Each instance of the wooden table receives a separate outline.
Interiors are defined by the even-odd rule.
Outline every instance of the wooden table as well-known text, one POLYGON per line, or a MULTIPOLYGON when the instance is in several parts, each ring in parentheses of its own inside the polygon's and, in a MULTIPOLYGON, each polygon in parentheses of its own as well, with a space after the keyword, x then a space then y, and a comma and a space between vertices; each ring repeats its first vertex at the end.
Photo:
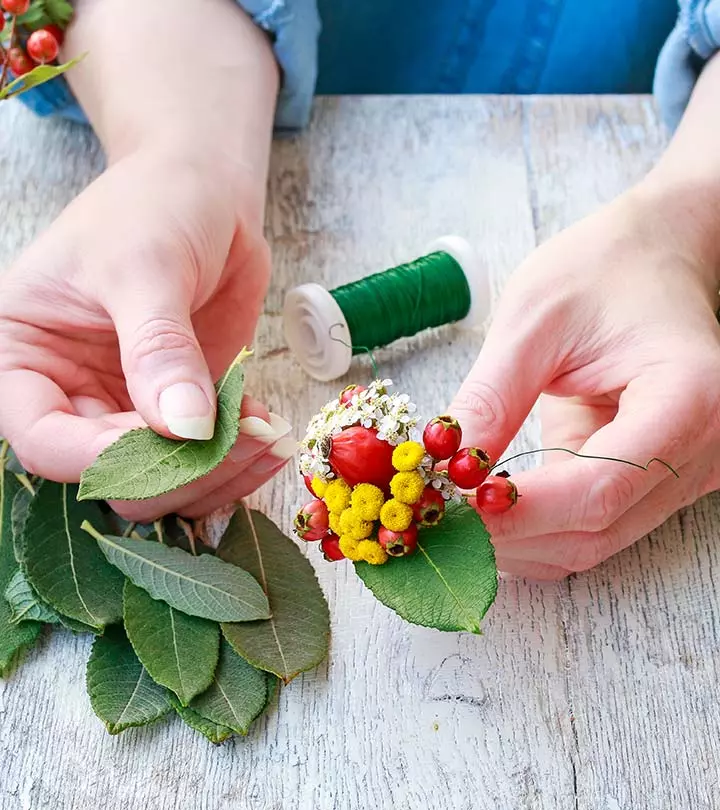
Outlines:
MULTIPOLYGON (((592 572, 552 585, 505 579, 481 637, 412 628, 373 600, 346 565, 316 565, 334 617, 330 663, 284 689, 277 708, 246 738, 216 749, 173 719, 111 739, 92 713, 84 691, 84 668, 90 640, 56 633, 32 653, 22 671, 0 687, 0 806, 1 810, 190 809, 310 810, 451 808, 457 810, 617 810, 719 808, 720 706, 718 683, 720 604, 716 590, 720 501, 712 496, 675 517, 651 536, 592 572)), ((306 377, 286 350, 280 325, 283 291, 296 282, 315 279, 332 286, 415 256, 433 236, 454 230, 479 246, 497 294, 509 272, 537 243, 589 212, 642 176, 662 150, 666 138, 648 98, 461 98, 320 100, 309 133, 275 144, 266 228, 274 251, 275 274, 259 333, 249 389, 302 430, 309 416, 343 384, 319 384, 306 377)), ((58 122, 39 122, 17 105, 0 105, 0 264, 6 264, 102 167, 101 153, 90 133, 58 122)), ((442 410, 468 369, 481 341, 448 328, 377 353, 382 373, 413 394, 426 416, 442 410)), ((287 530, 305 491, 288 469, 255 498, 287 530)), ((518 440, 519 447, 537 446, 536 426, 531 421, 518 440)), ((356 360, 353 380, 368 380, 368 363, 356 360)))

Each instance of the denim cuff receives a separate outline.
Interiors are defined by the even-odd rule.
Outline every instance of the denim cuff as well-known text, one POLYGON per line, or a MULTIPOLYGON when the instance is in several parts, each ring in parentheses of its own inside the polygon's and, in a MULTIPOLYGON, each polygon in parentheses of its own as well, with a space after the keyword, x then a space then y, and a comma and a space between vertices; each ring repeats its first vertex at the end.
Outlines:
POLYGON ((680 0, 680 13, 678 21, 660 53, 655 73, 654 90, 664 121, 672 131, 677 127, 688 103, 694 86, 705 64, 720 48, 720 0, 680 0))
MULTIPOLYGON (((274 51, 283 75, 275 119, 275 128, 279 131, 292 131, 302 128, 308 122, 317 75, 317 46, 320 29, 320 22, 315 0, 237 0, 238 4, 249 14, 255 23, 269 34, 272 39, 274 51)), ((17 98, 40 116, 58 115, 71 120, 88 123, 64 76, 28 91, 17 98)))

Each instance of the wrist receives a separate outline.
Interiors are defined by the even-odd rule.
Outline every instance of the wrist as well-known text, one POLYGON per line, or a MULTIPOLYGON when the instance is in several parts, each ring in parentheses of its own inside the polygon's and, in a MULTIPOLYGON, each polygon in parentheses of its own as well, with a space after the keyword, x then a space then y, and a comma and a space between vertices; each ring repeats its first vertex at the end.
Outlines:
POLYGON ((68 32, 63 55, 68 58, 86 51, 89 57, 67 76, 112 163, 140 149, 169 149, 172 154, 208 153, 229 177, 254 175, 265 183, 280 74, 268 38, 235 3, 224 0, 185 0, 182 14, 178 14, 175 0, 153 0, 134 9, 131 31, 127 34, 127 6, 124 0, 76 0, 76 18, 68 32))
POLYGON ((720 230, 720 182, 710 182, 706 179, 697 180, 666 173, 660 163, 648 176, 627 193, 636 203, 642 217, 652 224, 651 238, 664 242, 693 269, 716 295, 720 283, 720 242, 717 235, 720 230))

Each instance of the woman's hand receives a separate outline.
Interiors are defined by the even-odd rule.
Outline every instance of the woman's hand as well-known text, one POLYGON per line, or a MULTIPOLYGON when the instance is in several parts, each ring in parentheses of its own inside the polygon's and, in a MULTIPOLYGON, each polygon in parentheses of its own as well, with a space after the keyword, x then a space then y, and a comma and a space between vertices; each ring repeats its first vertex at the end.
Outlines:
MULTIPOLYGON (((119 160, 77 198, 53 225, 0 280, 0 429, 29 471, 57 481, 75 481, 100 451, 130 427, 146 424, 166 436, 206 439, 212 435, 216 405, 213 384, 242 347, 251 343, 269 278, 269 252, 262 234, 262 194, 243 193, 243 176, 209 160, 163 148, 138 150, 119 160)), ((267 411, 259 404, 245 399, 241 436, 228 461, 205 479, 154 501, 119 506, 122 514, 144 519, 175 510, 191 517, 249 493, 277 471, 293 452, 292 441, 278 441, 290 426, 275 417, 271 428, 267 411)))
POLYGON ((509 281, 481 354, 450 408, 464 428, 464 443, 482 447, 498 460, 540 397, 544 447, 561 447, 582 453, 624 459, 642 466, 658 457, 678 471, 678 479, 661 463, 654 462, 645 470, 610 461, 581 459, 559 454, 547 454, 543 467, 513 475, 522 497, 507 514, 486 517, 502 571, 539 578, 556 578, 593 567, 654 529, 677 510, 720 486, 720 330, 714 313, 718 303, 717 260, 680 203, 657 198, 655 186, 648 182, 543 245, 520 267, 509 281))

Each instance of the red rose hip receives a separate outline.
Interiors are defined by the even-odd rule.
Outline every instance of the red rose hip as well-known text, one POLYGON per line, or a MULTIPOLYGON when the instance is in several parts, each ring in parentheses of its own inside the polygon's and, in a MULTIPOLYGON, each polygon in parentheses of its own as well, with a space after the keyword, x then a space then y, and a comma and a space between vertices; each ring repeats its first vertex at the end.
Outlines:
POLYGON ((436 525, 444 516, 445 508, 445 500, 439 491, 428 485, 424 490, 420 500, 413 505, 413 521, 422 527, 428 527, 436 525))
POLYGON ((16 77, 20 77, 28 73, 34 69, 34 65, 25 52, 21 47, 13 47, 8 53, 8 60, 9 68, 16 77))
POLYGON ((476 494, 477 508, 481 511, 488 514, 501 514, 507 511, 515 505, 519 496, 516 485, 508 478, 501 476, 489 476, 477 490, 476 494))
POLYGON ((340 561, 338 560, 346 559, 339 546, 339 537, 335 534, 329 534, 322 539, 320 543, 320 548, 323 553, 325 560, 329 562, 340 561))
POLYGON ((408 528, 403 531, 398 532, 392 531, 382 526, 378 532, 378 540, 380 544, 389 555, 395 557, 407 556, 415 552, 417 547, 418 529, 415 524, 411 524, 408 528))
POLYGON ((459 422, 451 416, 445 415, 432 419, 425 428, 423 434, 423 443, 428 454, 435 460, 443 460, 450 459, 459 449, 462 438, 462 432, 459 422))
POLYGON ((329 533, 329 513, 326 505, 322 500, 316 499, 308 503, 301 509, 296 517, 294 524, 296 534, 303 540, 308 541, 315 541, 319 540, 329 533))
POLYGON ((393 448, 388 442, 378 439, 376 430, 360 426, 348 427, 332 438, 329 462, 335 474, 345 480, 351 487, 361 483, 371 483, 386 491, 395 472, 392 463, 393 448))
POLYGON ((65 31, 59 26, 55 24, 50 24, 43 27, 42 31, 43 30, 51 34, 56 40, 59 46, 62 46, 65 36, 65 31))
POLYGON ((57 58, 59 50, 58 40, 52 34, 45 30, 41 29, 32 33, 28 39, 26 45, 29 56, 38 64, 46 64, 53 61, 57 58))
POLYGON ((346 387, 341 393, 339 397, 340 404, 347 406, 351 404, 353 397, 360 394, 366 390, 366 387, 355 385, 354 384, 346 387))
POLYGON ((4 10, 9 13, 15 15, 23 15, 28 11, 30 4, 30 0, 2 0, 1 5, 4 10))
POLYGON ((478 448, 464 448, 456 453, 451 459, 448 466, 448 474, 450 478, 460 489, 469 490, 477 488, 488 477, 490 470, 490 459, 486 452, 478 448))

